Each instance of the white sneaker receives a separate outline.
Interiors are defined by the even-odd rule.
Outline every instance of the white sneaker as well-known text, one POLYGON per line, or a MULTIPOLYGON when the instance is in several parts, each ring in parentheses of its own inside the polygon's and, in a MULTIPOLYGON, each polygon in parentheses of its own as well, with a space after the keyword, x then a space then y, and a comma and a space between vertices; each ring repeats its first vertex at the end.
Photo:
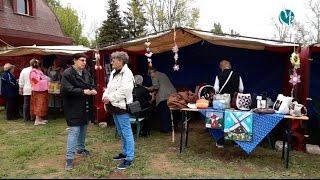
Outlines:
POLYGON ((43 120, 41 121, 47 123, 49 121, 47 120, 43 120))
POLYGON ((224 148, 224 145, 220 145, 217 143, 216 142, 216 147, 219 148, 224 148))

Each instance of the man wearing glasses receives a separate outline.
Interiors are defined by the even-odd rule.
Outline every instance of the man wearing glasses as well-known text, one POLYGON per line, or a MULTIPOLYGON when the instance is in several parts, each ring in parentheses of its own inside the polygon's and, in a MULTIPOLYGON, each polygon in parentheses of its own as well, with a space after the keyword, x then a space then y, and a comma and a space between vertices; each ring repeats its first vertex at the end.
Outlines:
POLYGON ((70 171, 73 167, 73 162, 75 154, 86 156, 90 155, 89 151, 85 149, 85 141, 88 122, 89 118, 89 114, 90 106, 93 106, 89 102, 89 97, 97 94, 95 87, 94 82, 90 74, 86 69, 86 55, 82 54, 75 54, 73 60, 74 64, 70 67, 65 70, 62 76, 60 91, 63 97, 64 111, 68 127, 67 149, 66 156, 66 164, 65 169, 70 171))

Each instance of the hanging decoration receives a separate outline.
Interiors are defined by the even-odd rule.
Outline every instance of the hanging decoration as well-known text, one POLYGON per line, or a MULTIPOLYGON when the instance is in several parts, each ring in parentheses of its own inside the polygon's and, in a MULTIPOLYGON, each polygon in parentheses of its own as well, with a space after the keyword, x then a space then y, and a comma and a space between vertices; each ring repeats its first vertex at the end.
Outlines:
POLYGON ((174 57, 175 63, 173 67, 174 72, 175 71, 178 71, 179 70, 179 66, 177 62, 178 60, 178 51, 179 51, 178 47, 176 43, 176 32, 174 27, 174 44, 175 44, 173 48, 172 47, 173 54, 174 52, 174 57))
POLYGON ((301 76, 299 75, 295 72, 291 75, 290 76, 290 81, 289 82, 294 86, 295 86, 302 81, 300 79, 301 76))
POLYGON ((147 45, 145 56, 147 57, 148 63, 148 67, 151 68, 152 66, 152 61, 151 56, 152 58, 153 53, 152 53, 150 48, 151 42, 148 41, 148 37, 147 40, 145 43, 146 47, 147 45))
POLYGON ((300 59, 299 54, 298 54, 295 52, 294 51, 291 55, 290 61, 293 66, 294 69, 296 69, 300 68, 300 59))
POLYGON ((98 50, 95 50, 95 57, 96 61, 95 70, 101 70, 102 68, 102 66, 100 64, 100 55, 98 50))
POLYGON ((294 97, 294 90, 297 84, 301 82, 300 77, 302 76, 297 74, 297 69, 301 68, 300 67, 300 59, 299 55, 296 51, 296 49, 294 46, 294 51, 291 55, 290 61, 293 67, 292 71, 291 72, 293 73, 290 73, 290 78, 289 83, 291 83, 292 84, 291 97, 294 97))

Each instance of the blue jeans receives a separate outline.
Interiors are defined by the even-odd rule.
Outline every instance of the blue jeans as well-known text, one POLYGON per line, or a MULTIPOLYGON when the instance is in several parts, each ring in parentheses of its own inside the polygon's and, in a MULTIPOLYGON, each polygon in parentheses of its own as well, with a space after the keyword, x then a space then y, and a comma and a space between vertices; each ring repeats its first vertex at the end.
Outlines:
POLYGON ((129 114, 125 113, 127 114, 115 115, 113 115, 113 117, 117 130, 118 134, 121 136, 122 142, 122 154, 126 155, 127 156, 126 159, 129 160, 133 160, 134 158, 134 140, 131 125, 129 117, 129 114))
POLYGON ((84 150, 85 148, 85 141, 87 129, 87 125, 82 125, 84 126, 77 126, 69 127, 68 132, 67 144, 67 148, 66 159, 74 159, 76 149, 78 146, 78 150, 84 150))

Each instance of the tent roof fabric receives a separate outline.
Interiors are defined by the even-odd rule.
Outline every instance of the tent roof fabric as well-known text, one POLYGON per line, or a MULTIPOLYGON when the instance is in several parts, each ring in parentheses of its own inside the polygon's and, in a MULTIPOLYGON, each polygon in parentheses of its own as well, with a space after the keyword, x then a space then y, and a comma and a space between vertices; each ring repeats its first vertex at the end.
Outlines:
POLYGON ((57 55, 72 55, 78 53, 85 53, 91 51, 92 51, 92 49, 82 46, 18 46, 20 47, 9 48, 1 50, 0 51, 0 57, 3 56, 19 56, 31 54, 48 55, 56 54, 57 55))
MULTIPOLYGON (((267 47, 297 47, 300 45, 294 43, 273 41, 271 40, 260 39, 247 37, 237 37, 214 35, 213 33, 200 30, 186 28, 182 27, 176 29, 176 43, 179 47, 183 47, 202 41, 206 41, 213 44, 231 47, 247 49, 258 50, 263 50, 267 47)), ((110 50, 123 49, 129 51, 145 51, 146 47, 145 42, 147 41, 151 42, 150 47, 153 53, 157 54, 171 50, 174 45, 174 30, 166 30, 166 31, 152 35, 123 42, 105 47, 98 49, 101 50, 110 50)))

